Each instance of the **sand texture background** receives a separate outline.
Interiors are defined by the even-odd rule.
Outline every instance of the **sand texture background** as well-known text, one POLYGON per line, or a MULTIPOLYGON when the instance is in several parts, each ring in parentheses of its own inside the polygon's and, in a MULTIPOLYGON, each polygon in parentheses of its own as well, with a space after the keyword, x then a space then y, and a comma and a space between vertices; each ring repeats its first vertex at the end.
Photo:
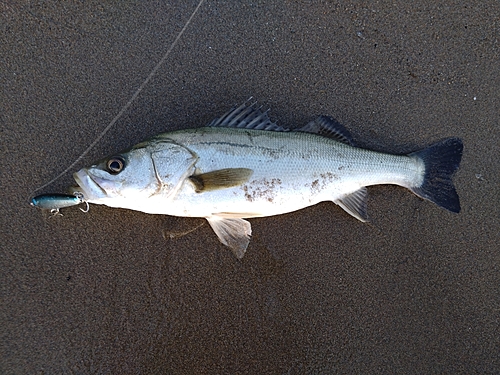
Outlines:
POLYGON ((299 127, 320 114, 332 115, 349 129, 360 146, 388 152, 409 153, 451 135, 464 139, 463 162, 454 180, 461 199, 462 213, 454 215, 396 186, 369 187, 369 224, 360 223, 329 201, 288 215, 251 220, 254 235, 244 260, 238 261, 219 241, 203 219, 179 218, 94 206, 85 215, 75 207, 64 210, 64 217, 51 218, 27 204, 32 192, 69 166, 116 116, 167 51, 197 5, 197 1, 57 2, 0 2, 1 230, 0 278, 0 374, 316 374, 349 373, 464 374, 500 372, 500 130, 500 4, 497 0, 395 1, 205 1, 164 64, 117 123, 73 170, 39 193, 62 192, 73 182, 71 172, 156 134, 167 131, 202 126, 251 96, 271 110, 271 117, 284 126, 299 127), (199 227, 181 238, 175 234, 199 227))

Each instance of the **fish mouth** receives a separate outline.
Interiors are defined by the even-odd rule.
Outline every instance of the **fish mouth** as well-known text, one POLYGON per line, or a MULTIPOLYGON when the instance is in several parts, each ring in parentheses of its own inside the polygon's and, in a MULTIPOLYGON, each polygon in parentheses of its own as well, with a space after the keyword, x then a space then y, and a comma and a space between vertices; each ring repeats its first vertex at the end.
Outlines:
POLYGON ((101 199, 107 197, 107 193, 99 184, 88 172, 85 167, 79 171, 73 174, 74 179, 81 189, 84 197, 85 201, 89 202, 101 199))

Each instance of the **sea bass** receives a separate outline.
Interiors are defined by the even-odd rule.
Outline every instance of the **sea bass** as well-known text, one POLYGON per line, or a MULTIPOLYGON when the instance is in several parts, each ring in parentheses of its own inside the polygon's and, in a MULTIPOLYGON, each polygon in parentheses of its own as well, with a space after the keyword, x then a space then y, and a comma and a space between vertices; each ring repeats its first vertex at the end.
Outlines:
POLYGON ((270 120, 267 113, 250 105, 244 104, 213 121, 206 127, 164 133, 75 173, 74 177, 86 202, 140 211, 151 214, 206 218, 221 242, 231 248, 238 258, 242 258, 250 241, 251 224, 243 219, 284 214, 325 201, 333 201, 351 215, 362 221, 367 221, 367 186, 379 184, 393 184, 405 187, 420 197, 429 200, 450 211, 458 213, 460 209, 459 199, 451 179, 460 164, 463 146, 459 138, 448 138, 425 149, 406 155, 385 154, 356 147, 346 129, 330 117, 321 116, 299 129, 291 131, 280 126, 270 120))

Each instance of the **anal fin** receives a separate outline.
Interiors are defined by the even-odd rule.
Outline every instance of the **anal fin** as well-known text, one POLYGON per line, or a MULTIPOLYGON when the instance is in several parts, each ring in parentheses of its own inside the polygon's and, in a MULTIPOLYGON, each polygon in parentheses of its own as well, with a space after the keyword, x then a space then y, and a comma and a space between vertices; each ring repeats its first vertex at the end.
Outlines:
POLYGON ((251 231, 251 224, 246 220, 239 218, 231 218, 216 216, 215 215, 206 218, 212 228, 222 243, 230 248, 239 260, 243 257, 250 241, 251 231))
POLYGON ((361 221, 364 222, 368 221, 367 208, 367 197, 368 193, 366 187, 361 187, 361 188, 350 194, 340 199, 333 201, 351 215, 361 221))

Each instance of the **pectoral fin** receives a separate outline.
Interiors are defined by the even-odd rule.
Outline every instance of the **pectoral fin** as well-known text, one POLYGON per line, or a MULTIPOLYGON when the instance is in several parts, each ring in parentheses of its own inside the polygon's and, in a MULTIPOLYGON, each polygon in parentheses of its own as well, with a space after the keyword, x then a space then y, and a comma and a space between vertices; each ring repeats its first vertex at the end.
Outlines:
POLYGON ((222 189, 238 186, 248 181, 253 173, 253 169, 243 168, 227 168, 190 176, 189 179, 195 187, 195 191, 198 193, 222 189))
POLYGON ((365 186, 354 192, 340 199, 333 201, 338 205, 343 208, 346 212, 363 222, 368 221, 367 208, 367 202, 366 204, 367 196, 367 190, 365 186))
POLYGON ((249 243, 251 234, 251 224, 246 220, 239 218, 224 218, 217 216, 212 216, 207 218, 207 220, 221 242, 232 250, 238 259, 241 259, 244 255, 249 243))

